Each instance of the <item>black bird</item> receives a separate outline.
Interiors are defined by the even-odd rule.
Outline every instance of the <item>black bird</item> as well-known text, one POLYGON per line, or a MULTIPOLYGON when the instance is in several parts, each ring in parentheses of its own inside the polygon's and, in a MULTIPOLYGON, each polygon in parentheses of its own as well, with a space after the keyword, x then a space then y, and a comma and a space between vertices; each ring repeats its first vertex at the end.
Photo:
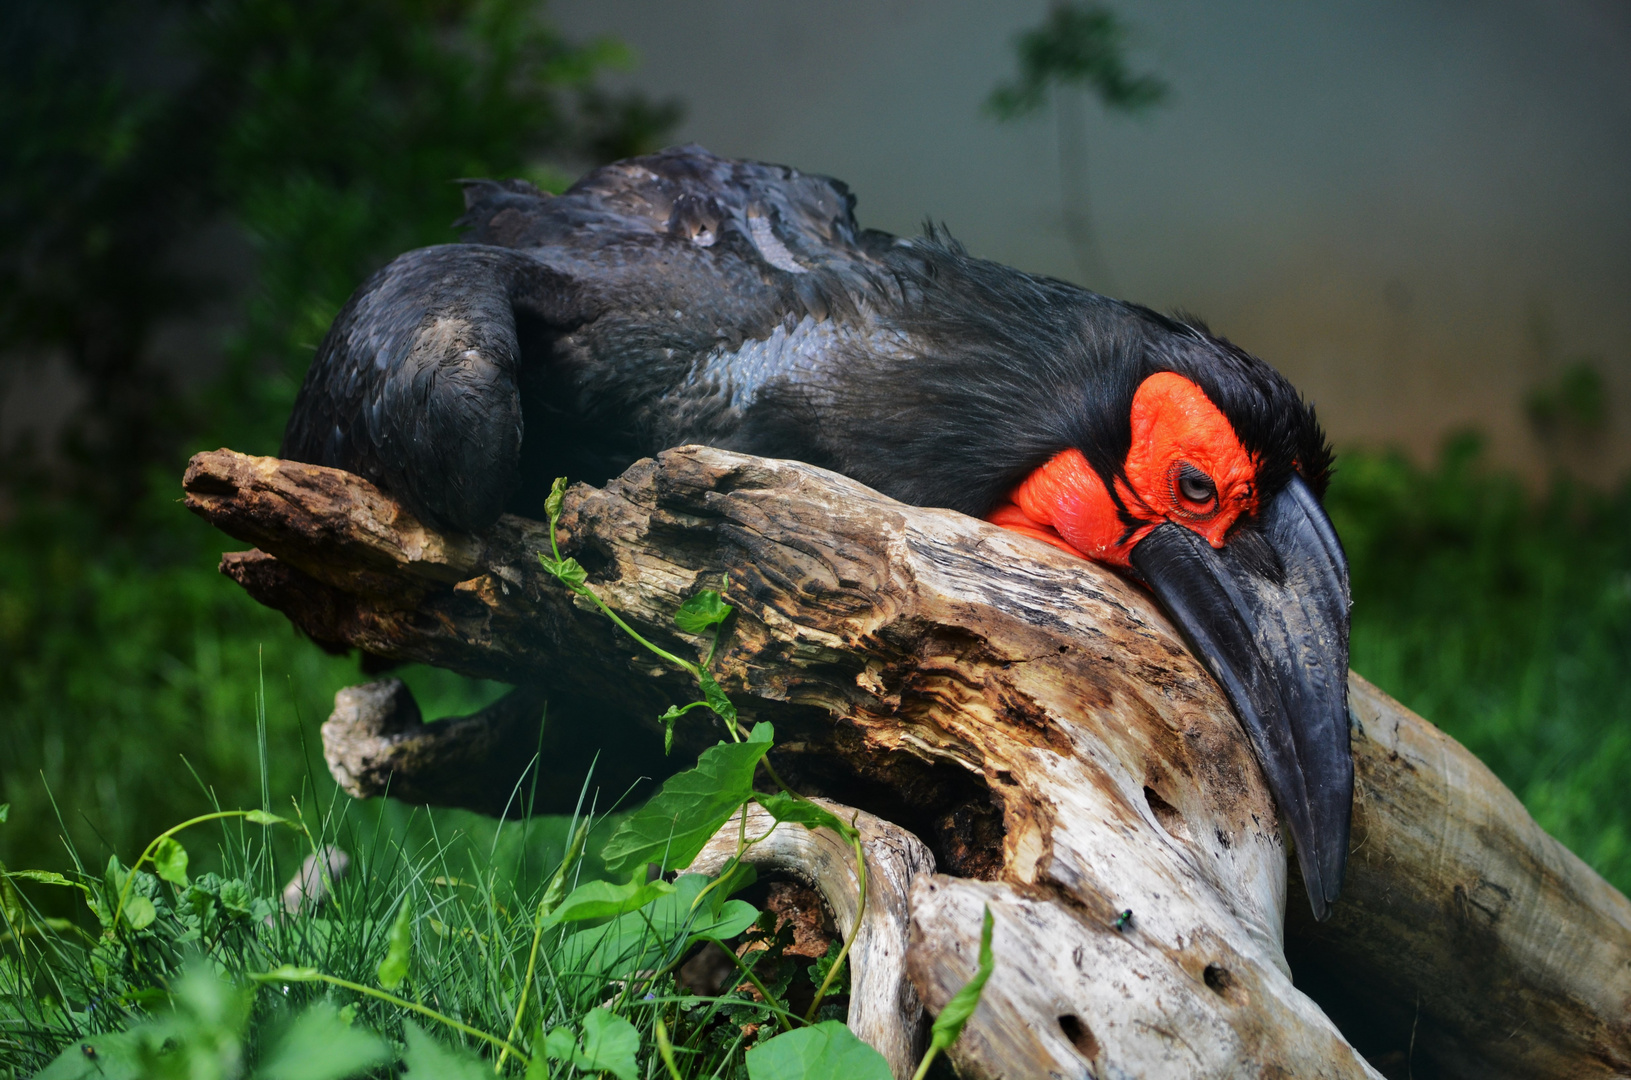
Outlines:
POLYGON ((506 510, 537 516, 553 475, 602 482, 639 458, 676 444, 699 443, 834 468, 906 503, 958 509, 1130 572, 1149 587, 1224 688, 1250 738, 1293 837, 1316 917, 1326 917, 1343 881, 1353 784, 1346 710, 1348 575, 1342 548, 1321 505, 1332 456, 1312 410, 1277 371, 1198 324, 972 257, 936 228, 915 239, 858 228, 845 184, 778 166, 719 158, 695 146, 600 167, 557 198, 520 181, 467 183, 467 242, 409 251, 364 283, 335 320, 306 378, 284 438, 284 457, 347 469, 380 484, 432 523, 477 530, 506 510))

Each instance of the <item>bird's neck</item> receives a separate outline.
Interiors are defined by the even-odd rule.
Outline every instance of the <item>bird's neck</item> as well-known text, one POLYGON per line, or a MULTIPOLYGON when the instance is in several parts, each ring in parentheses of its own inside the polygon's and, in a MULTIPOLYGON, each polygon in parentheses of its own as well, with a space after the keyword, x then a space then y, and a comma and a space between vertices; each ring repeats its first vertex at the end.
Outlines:
MULTIPOLYGON (((1066 449, 1028 475, 985 519, 1006 529, 1028 535, 1082 558, 1124 567, 1130 566, 1130 549, 1142 533, 1131 536, 1101 478, 1078 449, 1066 449)), ((1133 493, 1123 491, 1124 500, 1133 493)))

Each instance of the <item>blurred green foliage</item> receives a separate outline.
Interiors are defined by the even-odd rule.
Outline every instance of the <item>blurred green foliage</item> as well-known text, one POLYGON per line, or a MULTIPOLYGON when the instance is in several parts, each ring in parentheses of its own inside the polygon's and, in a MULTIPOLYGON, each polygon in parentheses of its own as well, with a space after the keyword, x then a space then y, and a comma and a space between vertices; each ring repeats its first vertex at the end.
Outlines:
MULTIPOLYGON (((54 792, 68 833, 93 858, 124 852, 205 802, 181 757, 231 804, 258 802, 254 700, 264 671, 274 791, 297 791, 315 759, 314 785, 326 789, 315 732, 339 687, 358 680, 354 663, 324 655, 214 573, 219 551, 232 545, 177 507, 177 480, 188 453, 217 445, 271 454, 314 346, 354 286, 403 249, 456 239, 460 176, 522 176, 554 188, 582 167, 655 148, 679 115, 677 104, 606 92, 598 76, 632 58, 613 41, 574 45, 553 32, 536 0, 14 0, 0 14, 0 259, 0 376, 32 380, 45 352, 63 355, 91 392, 70 426, 65 456, 49 463, 18 453, 0 464, 0 493, 7 503, 0 551, 0 794, 31 827, 0 836, 0 859, 12 865, 63 865, 46 791, 54 792), (219 376, 196 386, 169 386, 162 352, 166 320, 197 316, 212 304, 232 312, 220 331, 219 376)), ((431 717, 485 703, 495 689, 439 671, 409 672, 431 717)))
POLYGON ((1561 477, 1538 499, 1513 477, 1483 469, 1478 436, 1467 434, 1450 440, 1432 468, 1417 467, 1401 455, 1343 455, 1327 503, 1350 558, 1353 582, 1352 667, 1465 744, 1522 798, 1539 823, 1624 891, 1631 886, 1631 675, 1631 484, 1609 495, 1579 488, 1561 477))
POLYGON ((1525 410, 1532 429, 1542 441, 1554 443, 1561 439, 1590 439, 1603 433, 1609 423, 1608 392, 1596 358, 1580 357, 1567 364, 1558 376, 1533 388, 1525 399, 1525 410))
POLYGON ((654 148, 679 114, 677 104, 606 93, 594 81, 605 69, 630 63, 628 51, 611 41, 569 44, 544 22, 536 0, 17 0, 0 17, 0 214, 0 334, 9 347, 61 348, 92 391, 74 439, 90 493, 102 507, 123 510, 141 488, 141 470, 185 433, 234 438, 241 448, 271 449, 313 347, 350 291, 368 273, 402 250, 453 239, 457 177, 525 175, 549 185, 577 167, 654 148), (165 319, 194 313, 210 298, 240 304, 228 380, 178 418, 172 390, 160 384, 154 338, 165 319), (246 303, 199 253, 226 229, 251 247, 254 280, 246 303))
POLYGON ((1000 119, 1012 119, 1042 110, 1053 87, 1074 87, 1089 91, 1109 110, 1138 114, 1167 100, 1171 88, 1157 75, 1133 73, 1127 57, 1128 25, 1111 9, 1103 4, 1061 1, 1053 4, 1041 24, 1019 35, 1014 43, 1020 72, 1013 81, 999 85, 987 99, 986 108, 1000 119))

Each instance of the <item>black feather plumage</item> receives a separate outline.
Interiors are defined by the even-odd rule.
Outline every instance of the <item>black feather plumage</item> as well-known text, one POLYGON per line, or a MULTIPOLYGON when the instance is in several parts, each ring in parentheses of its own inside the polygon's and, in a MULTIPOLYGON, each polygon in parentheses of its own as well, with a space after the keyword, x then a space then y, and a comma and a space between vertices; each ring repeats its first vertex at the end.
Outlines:
POLYGON ((1130 405, 1138 385, 1156 371, 1175 371, 1199 384, 1262 463, 1259 490, 1271 497, 1296 469, 1322 494, 1332 458, 1312 410, 1278 372, 1198 324, 972 257, 938 228, 911 240, 857 227, 850 193, 842 183, 783 167, 718 158, 697 147, 682 147, 600 168, 556 198, 519 181, 467 183, 466 242, 404 254, 361 286, 325 338, 286 431, 283 456, 350 469, 376 481, 435 522, 467 528, 483 526, 505 508, 535 514, 555 474, 596 483, 664 447, 694 442, 828 466, 904 501, 985 514, 1022 478, 1061 449, 1077 446, 1107 480, 1119 471, 1130 441, 1130 405))

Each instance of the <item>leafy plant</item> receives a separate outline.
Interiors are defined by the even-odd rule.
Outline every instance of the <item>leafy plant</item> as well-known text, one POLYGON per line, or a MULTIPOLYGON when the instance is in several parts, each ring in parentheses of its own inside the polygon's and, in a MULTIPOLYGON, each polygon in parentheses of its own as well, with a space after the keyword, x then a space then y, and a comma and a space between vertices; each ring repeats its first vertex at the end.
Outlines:
POLYGON ((890 1080, 892 1075, 884 1058, 874 1049, 859 1039, 839 1021, 825 1021, 820 1023, 788 1032, 749 1051, 746 1056, 749 1080, 890 1080))
MULTIPOLYGON (((625 821, 607 845, 604 855, 609 870, 639 872, 652 863, 662 870, 689 865, 709 839, 750 801, 759 802, 775 819, 835 831, 853 850, 859 887, 855 925, 818 989, 804 1019, 813 1021, 829 987, 858 935, 867 897, 867 870, 858 830, 790 788, 777 774, 766 757, 774 739, 770 723, 757 724, 744 741, 738 723, 738 712, 708 669, 717 654, 722 628, 733 609, 715 590, 702 590, 684 603, 674 618, 678 628, 691 633, 713 632, 706 659, 701 663, 685 660, 649 642, 614 612, 587 584, 587 573, 575 559, 561 557, 557 535, 566 485, 565 477, 555 479, 546 503, 552 554, 539 556, 541 564, 575 594, 588 599, 638 644, 694 677, 704 698, 680 708, 671 707, 659 718, 665 725, 665 749, 671 749, 674 721, 696 707, 706 705, 724 724, 735 744, 722 743, 703 752, 696 767, 670 777, 656 796, 625 821), (753 776, 760 766, 782 791, 763 797, 753 789, 753 776)), ((746 813, 737 849, 721 874, 724 881, 731 878, 748 848, 766 837, 746 838, 746 813)))
POLYGON ((977 1006, 985 985, 994 970, 994 958, 992 948, 993 918, 988 906, 983 914, 976 974, 946 1004, 932 1026, 930 1045, 913 1080, 923 1080, 935 1057, 955 1044, 968 1020, 977 1006))
MULTIPOLYGON (((182 882, 111 860, 106 873, 0 872, 5 935, 0 943, 0 1058, 24 1068, 51 1057, 45 1076, 256 1078, 348 1076, 400 1057, 410 1076, 490 1075, 508 1059, 516 1070, 536 1072, 546 1038, 573 1043, 572 1065, 623 1074, 658 1009, 685 1006, 675 1017, 681 1048, 699 1067, 715 1068, 725 1050, 707 1041, 725 1006, 675 994, 672 971, 693 942, 734 938, 758 921, 759 911, 716 888, 700 903, 711 881, 695 875, 623 888, 599 880, 568 887, 584 866, 584 840, 601 820, 586 816, 573 832, 565 857, 534 895, 536 908, 509 888, 514 868, 491 860, 492 851, 467 851, 472 867, 462 875, 452 874, 450 844, 362 857, 362 873, 337 882, 329 907, 319 914, 283 914, 267 835, 261 828, 222 834, 234 877, 206 873, 182 882), (101 934, 88 935, 70 923, 41 919, 13 886, 17 881, 73 889, 96 918, 101 934), (496 1058, 484 1065, 472 1049, 486 1046, 496 1058), (604 990, 622 985, 608 1012, 604 990)), ((332 818, 313 830, 301 814, 279 819, 260 811, 219 811, 208 817, 215 826, 284 824, 307 838, 313 850, 347 830, 332 818)), ((177 833, 203 823, 191 820, 152 840, 138 865, 179 865, 177 833)), ((767 1019, 770 1007, 736 994, 731 1008, 767 1019)), ((369 837, 353 833, 347 843, 367 852, 369 837)))
MULTIPOLYGON (((254 992, 219 979, 200 965, 188 968, 174 984, 166 1010, 124 1031, 76 1040, 36 1076, 36 1080, 230 1080, 243 1075, 246 1037, 254 992)), ((253 1080, 344 1080, 372 1069, 395 1057, 380 1037, 346 1023, 332 1004, 318 1001, 308 1006, 268 1042, 253 1080)))
MULTIPOLYGON (((784 783, 766 758, 775 737, 770 723, 757 723, 744 741, 738 723, 738 711, 708 670, 718 652, 721 629, 733 610, 715 590, 702 590, 684 603, 674 617, 678 630, 694 634, 712 631, 707 656, 701 664, 681 658, 645 639, 610 608, 587 583, 587 571, 574 559, 561 556, 557 536, 566 486, 566 478, 556 478, 546 504, 552 551, 539 562, 574 594, 586 598, 635 641, 696 679, 703 700, 664 712, 665 748, 671 747, 674 721, 692 709, 705 704, 724 724, 734 743, 722 742, 704 751, 695 767, 672 776, 653 799, 623 822, 602 853, 609 871, 641 874, 650 864, 662 871, 689 866, 709 839, 735 815, 742 821, 737 849, 715 882, 703 886, 693 874, 680 878, 680 883, 696 882, 688 910, 695 910, 718 883, 732 881, 748 849, 766 837, 747 838, 745 805, 757 801, 776 822, 831 829, 852 847, 859 887, 855 924, 836 954, 825 958, 816 992, 799 1028, 787 1031, 749 1053, 750 1078, 840 1077, 860 1068, 862 1076, 890 1076, 882 1057, 837 1022, 814 1023, 825 995, 839 975, 860 929, 867 898, 867 869, 859 831, 784 783), (762 766, 780 791, 761 795, 752 787, 756 770, 762 766)), ((923 1076, 936 1054, 954 1042, 991 972, 989 911, 982 936, 981 972, 953 1001, 946 1026, 936 1028, 936 1040, 918 1072, 923 1076)), ((676 915, 688 890, 680 889, 656 902, 673 904, 676 915)), ((743 972, 768 1002, 776 998, 744 965, 743 972)), ((747 928, 727 922, 734 933, 747 928)))

